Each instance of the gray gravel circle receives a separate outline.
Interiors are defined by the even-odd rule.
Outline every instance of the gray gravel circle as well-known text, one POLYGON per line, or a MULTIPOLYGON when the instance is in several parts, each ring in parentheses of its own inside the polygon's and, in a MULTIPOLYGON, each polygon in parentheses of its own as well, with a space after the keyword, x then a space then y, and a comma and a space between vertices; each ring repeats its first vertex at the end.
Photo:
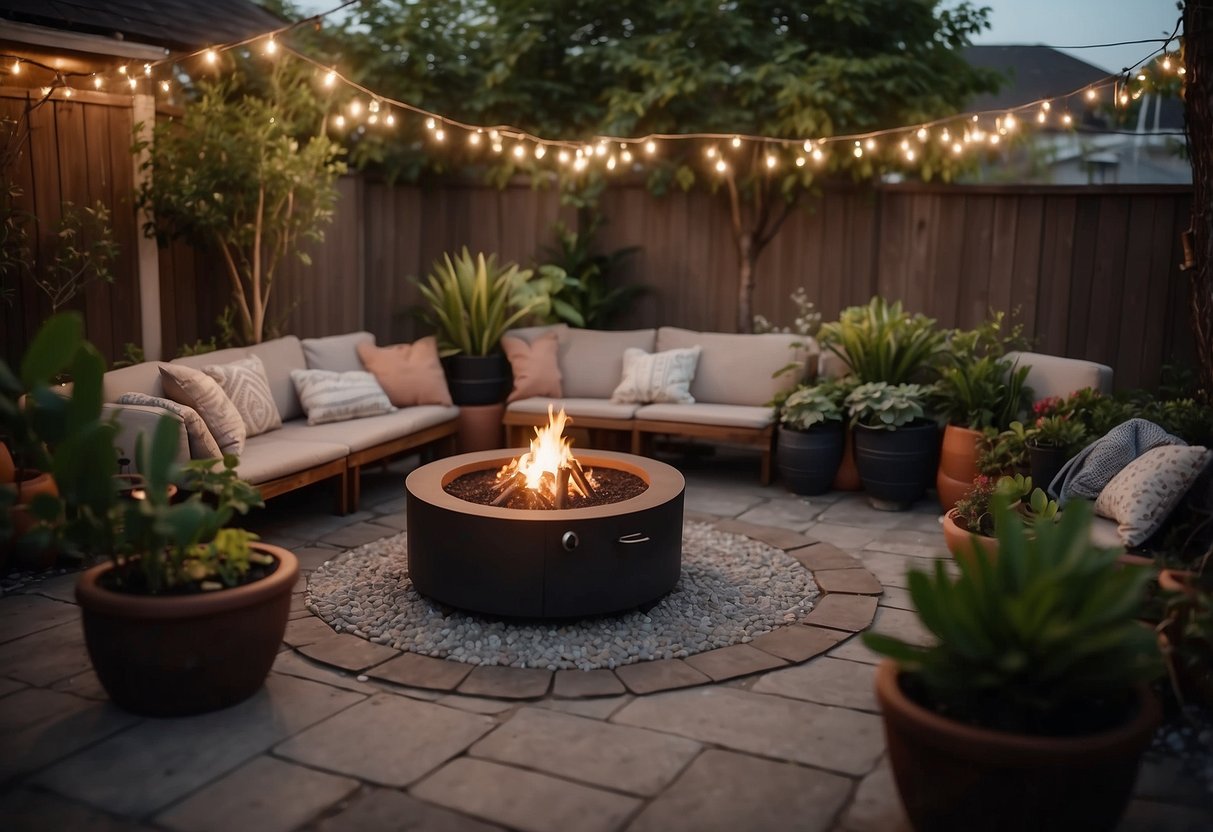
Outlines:
POLYGON ((739 643, 804 618, 819 593, 808 569, 782 550, 741 535, 720 531, 708 524, 688 522, 684 527, 682 575, 675 589, 650 610, 558 623, 505 621, 458 611, 432 602, 417 593, 407 575, 406 532, 350 550, 325 563, 308 578, 307 608, 336 629, 402 650, 473 664, 555 669, 608 669, 639 661, 678 658, 739 643))

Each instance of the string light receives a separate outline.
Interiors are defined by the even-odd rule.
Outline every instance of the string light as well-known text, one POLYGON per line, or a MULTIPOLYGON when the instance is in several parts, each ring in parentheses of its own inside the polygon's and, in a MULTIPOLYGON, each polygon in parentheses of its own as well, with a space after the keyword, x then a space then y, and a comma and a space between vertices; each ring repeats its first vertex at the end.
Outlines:
POLYGON ((920 127, 917 132, 917 137, 919 141, 924 143, 928 140, 929 136, 929 131, 924 127, 920 127))
POLYGON ((801 156, 797 156, 795 163, 797 167, 803 167, 806 163, 805 157, 801 156))
POLYGON ((546 148, 541 144, 537 144, 534 151, 534 155, 536 159, 542 159, 546 154, 546 148))
POLYGON ((335 125, 339 128, 344 128, 346 124, 346 120, 344 115, 338 114, 334 120, 335 125))
POLYGON ((41 94, 43 98, 50 96, 53 91, 53 87, 41 87, 41 94))
POLYGON ((657 149, 656 144, 653 140, 648 140, 645 144, 645 152, 649 155, 654 155, 657 149))
POLYGON ((101 89, 103 85, 103 80, 100 75, 93 74, 93 85, 95 89, 101 89))
POLYGON ((1092 101, 1096 100, 1098 95, 1097 91, 1093 88, 1089 88, 1086 92, 1086 96, 1087 100, 1092 101))
POLYGON ((439 142, 443 142, 445 139, 445 131, 441 128, 434 131, 434 137, 435 141, 439 142))
POLYGON ((427 130, 434 130, 436 126, 436 120, 432 117, 430 117, 425 120, 425 126, 427 130))
POLYGON ((608 170, 614 170, 617 164, 615 155, 611 155, 607 161, 606 166, 608 170))
POLYGON ((869 138, 865 143, 865 148, 869 151, 874 151, 877 146, 877 141, 873 138, 869 138))
POLYGON ((163 93, 169 93, 171 85, 169 81, 164 80, 160 82, 160 87, 163 93))
POLYGON ((1008 113, 1003 120, 1003 127, 1008 131, 1014 130, 1017 125, 1017 121, 1012 113, 1008 113))
POLYGON ((1069 126, 1071 125, 1073 120, 1071 115, 1068 111, 1062 116, 1062 121, 1064 125, 1069 126))
POLYGON ((499 141, 494 141, 491 146, 493 153, 497 154, 501 153, 503 149, 503 144, 499 141))
POLYGON ((723 159, 718 159, 715 165, 715 169, 717 173, 722 174, 726 172, 729 167, 723 159))
POLYGON ((995 133, 991 133, 988 138, 990 145, 998 145, 1001 138, 999 134, 995 133))
POLYGON ((372 112, 367 119, 369 125, 374 125, 378 123, 378 115, 372 112))
POLYGON ((375 114, 379 112, 381 105, 379 99, 372 99, 368 105, 368 109, 370 113, 375 114))
POLYGON ((525 149, 522 143, 517 143, 514 147, 512 152, 515 157, 521 159, 525 154, 525 149))
POLYGON ((265 46, 265 54, 271 56, 275 55, 278 50, 278 45, 272 34, 268 39, 265 46))
POLYGON ((350 116, 356 118, 360 116, 362 111, 362 104, 359 99, 355 98, 350 103, 348 108, 350 116))
POLYGON ((734 136, 731 141, 731 146, 735 149, 741 147, 742 142, 739 136, 734 136))
POLYGON ((124 75, 128 73, 128 69, 126 65, 121 65, 123 66, 119 66, 118 71, 119 73, 124 75))
POLYGON ((812 140, 805 140, 802 147, 805 153, 811 152, 813 148, 813 144, 812 140))
POLYGON ((607 145, 605 141, 599 143, 594 149, 594 154, 601 157, 606 155, 607 151, 607 145))
POLYGON ((393 113, 389 111, 385 119, 385 124, 389 127, 394 127, 396 121, 395 117, 393 113))
POLYGON ((137 78, 133 77, 129 77, 129 85, 131 90, 133 91, 137 89, 137 78))
POLYGON ((588 163, 585 157, 578 157, 574 163, 574 169, 578 171, 582 171, 587 167, 588 163))
POLYGON ((710 159, 715 157, 717 152, 715 146, 708 146, 705 151, 705 155, 710 159))
POLYGON ((21 65, 21 61, 18 59, 13 62, 11 71, 13 75, 18 75, 22 72, 21 65))
POLYGON ((1122 92, 1119 97, 1119 101, 1122 106, 1127 105, 1129 100, 1127 93, 1122 92))
MULTIPOLYGON (((812 153, 813 160, 817 163, 822 163, 825 154, 821 148, 815 148, 812 153)), ((799 163, 803 163, 803 159, 801 159, 799 163)))
POLYGON ((963 152, 963 147, 961 143, 957 142, 952 145, 952 150, 955 155, 959 155, 963 152))
POLYGON ((765 162, 768 169, 774 169, 777 164, 777 160, 775 156, 769 153, 765 158, 765 162))
POLYGON ((1164 58, 1161 65, 1163 70, 1170 71, 1171 67, 1171 61, 1169 55, 1164 58))
POLYGON ((216 64, 218 57, 217 52, 212 48, 207 48, 204 53, 204 58, 207 64, 214 66, 216 64))
POLYGON ((1038 113, 1037 119, 1038 123, 1044 124, 1047 120, 1047 115, 1043 110, 1038 113))
POLYGON ((854 146, 853 153, 856 158, 861 158, 864 154, 863 149, 860 142, 856 141, 854 146))
POLYGON ((324 78, 323 83, 326 88, 332 88, 336 81, 337 76, 335 71, 330 69, 325 75, 324 78))
POLYGON ((150 77, 152 73, 152 69, 151 64, 145 63, 143 68, 145 76, 150 77))
POLYGON ((1176 71, 1178 76, 1184 76, 1186 73, 1186 69, 1184 66, 1180 66, 1176 71))
POLYGON ((565 150, 560 150, 557 157, 560 164, 567 164, 569 160, 569 153, 565 150))
POLYGON ((1041 109, 1046 113, 1050 111, 1051 107, 1050 102, 1046 100, 1041 103, 1041 109))
POLYGON ((621 158, 622 162, 626 164, 630 164, 633 160, 633 155, 630 150, 625 147, 621 153, 621 158))
POLYGON ((70 98, 73 93, 72 87, 64 86, 63 90, 63 94, 65 98, 70 98))
POLYGON ((468 139, 468 143, 473 146, 479 145, 481 140, 481 131, 477 130, 476 132, 470 133, 468 139))

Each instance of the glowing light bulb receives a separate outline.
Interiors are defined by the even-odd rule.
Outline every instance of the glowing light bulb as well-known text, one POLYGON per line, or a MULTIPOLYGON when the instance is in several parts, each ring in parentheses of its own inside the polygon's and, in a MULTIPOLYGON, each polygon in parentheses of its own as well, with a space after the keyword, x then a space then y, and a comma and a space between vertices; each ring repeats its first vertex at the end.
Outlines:
POLYGON ((1047 117, 1046 113, 1042 111, 1042 112, 1038 113, 1037 121, 1042 124, 1047 121, 1047 117))
POLYGON ((118 72, 123 75, 127 74, 128 69, 126 65, 123 65, 118 68, 118 72))
POLYGON ((905 152, 905 156, 908 161, 912 162, 915 158, 915 152, 911 149, 907 149, 905 152))
POLYGON ((332 88, 335 84, 337 76, 336 72, 333 70, 329 70, 324 77, 323 83, 326 88, 332 88))
POLYGON ((171 86, 169 81, 165 80, 160 82, 160 87, 162 92, 167 93, 170 91, 171 86))
POLYGON ((1071 125, 1073 120, 1071 114, 1067 112, 1063 116, 1062 121, 1064 125, 1069 126, 1071 125))
POLYGON ((559 150, 557 157, 559 164, 567 164, 569 160, 569 153, 565 150, 559 150))
POLYGON ((594 149, 595 155, 600 156, 605 156, 607 152, 607 144, 604 142, 600 142, 594 149))
POLYGON ((1129 99, 1127 94, 1122 92, 1119 97, 1119 101, 1122 106, 1127 104, 1129 99))
POLYGON ((942 142, 946 144, 950 142, 950 132, 945 128, 942 132, 940 137, 942 142))
POLYGON ((1088 101, 1094 101, 1097 97, 1097 93, 1095 89, 1092 88, 1087 90, 1085 95, 1088 101))
POLYGON ((929 137, 929 131, 924 127, 918 130, 916 135, 920 142, 926 142, 929 137))
POLYGON ((439 142, 443 142, 445 139, 445 131, 442 129, 437 129, 434 134, 435 141, 439 142))
POLYGON ((877 146, 875 139, 869 138, 865 143, 866 150, 871 151, 875 150, 877 146))
POLYGON ((574 163, 575 170, 579 171, 583 170, 587 167, 588 163, 586 157, 578 157, 574 163))
POLYGON ((991 146, 999 144, 1000 140, 1000 136, 996 133, 991 133, 989 136, 989 142, 991 146))
POLYGON ((378 113, 380 109, 380 103, 378 99, 372 99, 368 106, 369 112, 374 113, 378 113))
POLYGON ((819 148, 815 148, 812 153, 812 157, 815 163, 819 163, 823 161, 824 157, 824 152, 819 148))
POLYGON ((353 117, 359 117, 362 111, 362 104, 360 100, 354 98, 349 105, 349 114, 353 117))
POLYGON ((14 60, 11 71, 13 75, 18 75, 22 72, 21 65, 21 60, 14 60))
POLYGON ((615 170, 617 163, 616 158, 613 154, 607 161, 606 166, 608 170, 615 170))
POLYGON ((278 46, 273 36, 270 36, 265 46, 265 54, 270 55, 275 55, 278 50, 278 46))
POLYGON ((806 163, 805 157, 801 156, 797 156, 795 163, 797 167, 803 167, 806 163))
POLYGON ((480 144, 481 138, 481 131, 477 130, 476 132, 469 134, 468 141, 469 144, 475 146, 480 144))
POLYGON ((853 155, 857 158, 861 158, 863 155, 863 149, 860 142, 856 141, 853 151, 853 155))
POLYGON ((542 159, 546 154, 546 149, 542 144, 537 144, 534 151, 534 155, 536 159, 542 159))
POLYGON ((1162 62, 1162 69, 1169 71, 1171 68, 1171 61, 1169 56, 1166 56, 1162 62))
POLYGON ((807 153, 811 152, 813 148, 812 140, 805 140, 802 146, 804 151, 807 153))
POLYGON ((963 150, 962 143, 957 142, 952 145, 952 150, 955 155, 961 154, 963 150))
POLYGON ((1009 131, 1015 129, 1017 122, 1013 114, 1008 113, 1003 121, 1003 126, 1009 131))
POLYGON ((149 63, 145 63, 143 68, 144 70, 144 75, 150 77, 152 72, 152 68, 149 63))
POLYGON ((42 87, 40 92, 44 98, 50 95, 53 91, 53 87, 42 87))
POLYGON ((709 146, 705 151, 705 155, 710 159, 715 157, 717 152, 716 148, 713 146, 709 146))
POLYGON ((500 141, 492 142, 491 148, 494 153, 501 153, 503 149, 503 146, 500 141))
POLYGON ((626 164, 630 164, 633 160, 633 155, 628 149, 624 149, 622 152, 620 157, 622 162, 626 164))
POLYGON ((334 120, 335 125, 339 128, 343 128, 345 126, 346 122, 344 115, 337 114, 334 120))
POLYGON ((212 65, 216 64, 218 56, 216 51, 212 48, 208 48, 204 53, 204 58, 207 64, 212 65))
POLYGON ((777 163, 777 159, 774 155, 768 154, 765 159, 765 162, 768 169, 772 169, 776 167, 777 163))
POLYGON ((425 121, 425 125, 426 129, 431 130, 435 129, 436 125, 435 119, 431 117, 427 117, 425 121))
POLYGON ((734 136, 731 141, 732 147, 736 149, 740 147, 742 143, 740 137, 734 136))
POLYGON ((648 140, 645 144, 645 152, 649 155, 655 154, 656 150, 656 143, 652 140, 648 140))
POLYGON ((69 98, 72 96, 73 92, 72 88, 65 86, 63 89, 63 94, 65 98, 69 98))
POLYGON ((495 129, 489 131, 489 138, 493 141, 499 141, 500 137, 499 132, 495 129))
POLYGON ((1051 107, 1051 103, 1048 101, 1043 101, 1041 104, 1041 109, 1046 112, 1046 113, 1050 111, 1051 107))
POLYGON ((1144 73, 1139 73, 1136 77, 1139 82, 1143 82, 1147 79, 1144 73))
POLYGON ((385 119, 385 124, 390 127, 394 126, 396 121, 395 117, 393 113, 389 112, 385 119))
POLYGON ((718 159, 714 167, 717 173, 721 173, 722 174, 727 171, 728 166, 723 159, 718 159))
POLYGON ((1176 71, 1178 76, 1184 76, 1186 73, 1186 69, 1184 66, 1180 66, 1176 71))
POLYGON ((102 77, 95 75, 93 77, 93 85, 95 89, 101 89, 103 82, 102 77))
POLYGON ((129 85, 132 91, 137 88, 137 79, 133 76, 129 78, 129 85))
POLYGON ((520 143, 515 145, 512 152, 515 157, 521 159, 525 154, 525 147, 520 143))
POLYGON ((902 140, 900 144, 900 149, 904 151, 909 151, 909 144, 907 140, 902 140))
POLYGON ((368 116, 368 124, 373 125, 378 124, 378 114, 373 113, 368 116))

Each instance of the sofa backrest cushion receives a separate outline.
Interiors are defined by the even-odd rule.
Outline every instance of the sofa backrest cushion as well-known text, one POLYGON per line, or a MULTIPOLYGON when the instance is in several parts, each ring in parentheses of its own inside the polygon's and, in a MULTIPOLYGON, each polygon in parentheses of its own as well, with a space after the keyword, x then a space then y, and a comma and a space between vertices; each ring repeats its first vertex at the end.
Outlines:
POLYGON ((561 334, 558 362, 562 378, 563 395, 568 398, 586 398, 609 399, 623 377, 623 352, 629 348, 636 348, 648 353, 655 352, 656 330, 606 331, 569 328, 561 334))
POLYGON ((1091 361, 1031 352, 1013 352, 1006 353, 1005 358, 1021 367, 1026 366, 1030 367, 1026 382, 1036 400, 1052 396, 1065 397, 1078 390, 1090 387, 1101 393, 1110 394, 1113 389, 1113 371, 1111 367, 1091 361))
POLYGON ((290 375, 293 370, 308 368, 301 340, 292 334, 284 337, 264 342, 247 348, 248 353, 261 359, 275 404, 283 422, 302 417, 304 413, 290 375))
POLYGON ((163 397, 164 393, 160 378, 159 362, 149 361, 106 372, 103 378, 103 401, 111 403, 116 402, 121 395, 130 392, 155 397, 163 397))
POLYGON ((773 378, 774 373, 794 361, 816 363, 817 349, 812 339, 797 335, 777 333, 753 334, 698 332, 672 327, 661 327, 657 333, 657 352, 701 345, 702 350, 690 391, 696 402, 751 406, 764 406, 778 394, 791 389, 804 377, 804 372, 788 372, 773 378))
POLYGON ((245 347, 235 347, 187 356, 183 356, 171 360, 171 364, 180 365, 194 369, 200 370, 205 366, 228 363, 249 357, 249 350, 245 347))
POLYGON ((505 332, 504 335, 519 339, 529 344, 534 342, 534 340, 550 332, 555 332, 559 336, 563 336, 570 328, 566 323, 552 324, 512 329, 505 332))
POLYGON ((346 372, 364 371, 365 369, 357 353, 358 344, 375 344, 375 336, 365 330, 341 335, 303 339, 302 344, 307 369, 315 369, 341 373, 346 372))

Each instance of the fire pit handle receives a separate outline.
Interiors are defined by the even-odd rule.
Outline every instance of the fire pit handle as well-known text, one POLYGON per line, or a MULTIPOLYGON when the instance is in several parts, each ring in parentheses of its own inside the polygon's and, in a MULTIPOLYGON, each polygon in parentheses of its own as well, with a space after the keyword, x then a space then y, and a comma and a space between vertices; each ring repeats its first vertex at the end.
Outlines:
POLYGON ((648 542, 650 541, 650 537, 646 536, 642 531, 621 536, 618 540, 619 543, 624 544, 638 544, 648 542))
POLYGON ((567 531, 562 535, 561 542, 563 547, 566 551, 573 552, 579 545, 579 537, 574 531, 567 531))

